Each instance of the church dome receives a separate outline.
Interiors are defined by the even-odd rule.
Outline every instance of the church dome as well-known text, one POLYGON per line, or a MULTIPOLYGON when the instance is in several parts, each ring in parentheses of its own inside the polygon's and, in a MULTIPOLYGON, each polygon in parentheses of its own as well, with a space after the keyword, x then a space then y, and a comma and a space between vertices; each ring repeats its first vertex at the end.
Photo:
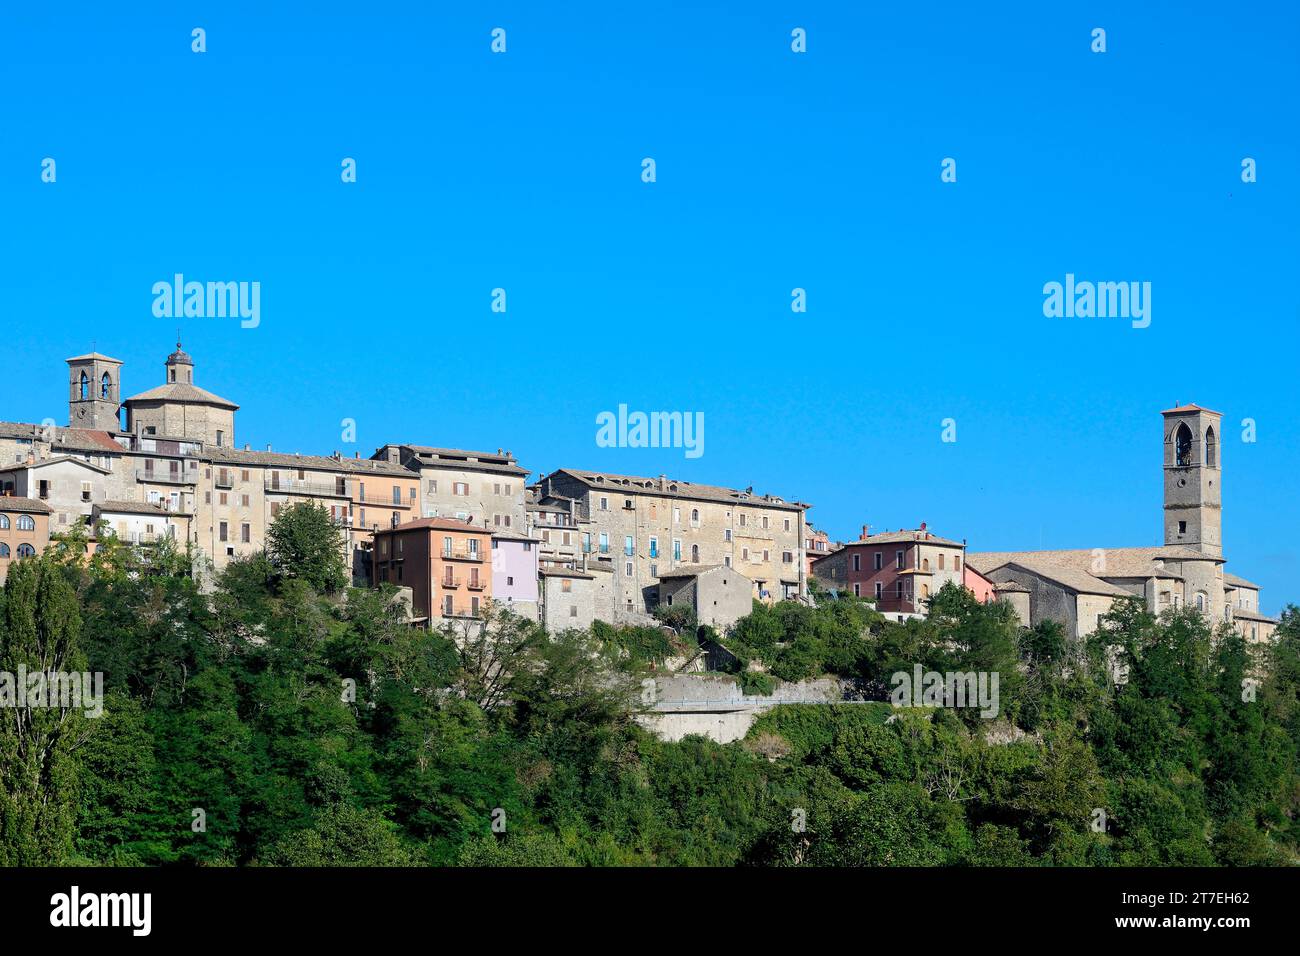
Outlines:
POLYGON ((191 357, 181 347, 181 343, 177 342, 177 350, 168 356, 167 365, 177 365, 181 364, 193 366, 194 363, 191 357))

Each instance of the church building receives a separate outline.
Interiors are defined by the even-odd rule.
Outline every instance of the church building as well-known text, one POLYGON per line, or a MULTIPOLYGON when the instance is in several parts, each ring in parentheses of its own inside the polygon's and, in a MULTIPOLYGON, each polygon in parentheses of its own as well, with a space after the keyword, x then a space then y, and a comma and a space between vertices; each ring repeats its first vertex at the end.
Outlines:
POLYGON ((1212 623, 1229 622, 1250 642, 1267 641, 1278 621, 1259 613, 1259 586, 1226 571, 1222 545, 1222 466, 1221 413, 1190 404, 1163 411, 1164 544, 1160 546, 1012 552, 969 552, 968 564, 992 581, 999 597, 1012 603, 1027 626, 1046 619, 1060 621, 1073 636, 1084 637, 1096 629, 1100 617, 1120 598, 1141 597, 1153 614, 1186 605, 1198 608, 1212 623))

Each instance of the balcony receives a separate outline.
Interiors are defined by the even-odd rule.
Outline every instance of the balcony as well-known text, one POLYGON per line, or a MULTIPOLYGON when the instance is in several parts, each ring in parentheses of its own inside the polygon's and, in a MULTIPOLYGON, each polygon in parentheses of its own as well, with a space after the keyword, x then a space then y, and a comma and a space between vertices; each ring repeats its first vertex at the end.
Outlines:
POLYGON ((321 497, 345 498, 349 497, 346 487, 340 488, 336 485, 325 482, 313 482, 294 480, 283 480, 276 482, 267 479, 264 483, 264 490, 272 493, 321 497))
POLYGON ((140 482, 182 485, 196 485, 196 476, 192 473, 187 477, 185 471, 179 471, 175 473, 150 470, 146 469, 136 469, 135 474, 136 480, 140 482))
POLYGON ((467 586, 468 590, 477 591, 483 591, 486 587, 486 582, 482 580, 471 579, 467 586))
POLYGON ((462 560, 480 562, 484 560, 483 552, 458 549, 444 549, 441 552, 442 558, 448 560, 462 560))
POLYGON ((380 507, 410 509, 416 505, 416 499, 407 499, 393 500, 391 494, 386 497, 381 495, 359 494, 355 500, 362 503, 380 507))
POLYGON ((449 578, 444 577, 440 582, 441 587, 445 589, 458 589, 461 583, 460 579, 455 577, 449 578))
POLYGON ((233 488, 234 482, 233 474, 229 473, 224 473, 218 472, 214 478, 214 486, 220 489, 229 489, 233 488))
POLYGON ((875 600, 876 611, 892 613, 920 613, 920 603, 915 601, 912 594, 905 594, 901 596, 894 594, 885 594, 875 600))

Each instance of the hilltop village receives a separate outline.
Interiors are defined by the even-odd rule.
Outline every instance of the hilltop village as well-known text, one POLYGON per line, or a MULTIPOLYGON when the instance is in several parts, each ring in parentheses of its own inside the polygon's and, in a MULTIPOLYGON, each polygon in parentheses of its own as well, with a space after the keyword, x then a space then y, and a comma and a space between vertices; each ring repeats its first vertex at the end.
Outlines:
POLYGON ((0 422, 0 583, 12 562, 40 554, 56 536, 82 525, 92 548, 101 534, 147 549, 166 538, 195 551, 198 575, 217 573, 233 560, 263 550, 271 523, 282 509, 312 501, 330 513, 357 585, 407 588, 412 624, 429 627, 479 620, 490 602, 538 620, 552 632, 593 623, 650 623, 656 606, 688 605, 698 621, 723 631, 759 602, 810 601, 814 586, 863 597, 892 619, 926 616, 927 599, 947 582, 967 588, 983 601, 1006 600, 1025 625, 1055 619, 1073 636, 1087 635, 1116 600, 1138 596, 1152 612, 1193 605, 1213 622, 1228 621, 1249 641, 1268 641, 1278 621, 1260 613, 1259 586, 1226 571, 1221 539, 1221 414, 1191 403, 1163 411, 1164 542, 1155 545, 1043 551, 982 552, 926 528, 877 531, 864 526, 858 540, 838 544, 808 522, 809 503, 735 488, 565 466, 536 478, 506 450, 487 452, 403 443, 384 444, 366 458, 256 450, 236 440, 236 403, 198 386, 195 360, 178 345, 164 362, 162 383, 123 399, 121 361, 96 352, 68 358, 68 425, 0 422))

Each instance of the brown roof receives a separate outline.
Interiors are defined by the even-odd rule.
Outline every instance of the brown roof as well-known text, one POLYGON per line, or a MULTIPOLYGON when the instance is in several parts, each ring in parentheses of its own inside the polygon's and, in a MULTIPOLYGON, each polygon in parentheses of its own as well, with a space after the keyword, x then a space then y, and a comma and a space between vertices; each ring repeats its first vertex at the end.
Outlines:
POLYGON ((125 450, 108 432, 102 431, 71 428, 56 428, 55 432, 53 446, 78 450, 107 451, 120 453, 125 450))
POLYGON ((1075 569, 1104 578, 1146 578, 1181 579, 1181 575, 1170 569, 1156 567, 1156 560, 1178 561, 1187 560, 1222 560, 1184 546, 1172 545, 1159 547, 1050 550, 1038 551, 972 552, 967 554, 967 563, 985 574, 1006 563, 1016 561, 1044 562, 1075 569), (1097 550, 1104 556, 1105 570, 1093 571, 1094 565, 1098 557, 1097 550))
POLYGON ((594 575, 584 571, 568 568, 556 569, 545 567, 539 568, 539 575, 546 577, 577 578, 582 579, 594 579, 594 575))
POLYGON ((965 543, 939 537, 928 531, 923 531, 917 530, 902 530, 895 532, 884 532, 869 536, 865 539, 844 542, 842 547, 846 548, 859 545, 866 546, 899 543, 918 543, 938 545, 948 547, 965 548, 965 543))
POLYGON ((702 564, 698 565, 683 565, 664 573, 657 575, 661 579, 669 579, 685 577, 692 577, 724 567, 722 564, 702 564))
POLYGON ((1119 597, 1134 597, 1135 595, 1088 573, 1077 569, 1047 562, 1023 559, 1005 563, 1001 566, 1026 571, 1044 579, 1051 581, 1077 593, 1119 597))
POLYGON ((32 513, 49 514, 54 511, 51 507, 38 500, 22 497, 4 495, 0 497, 0 511, 12 513, 32 513))
POLYGON ((1180 414, 1194 412, 1204 412, 1218 416, 1222 416, 1220 412, 1214 411, 1192 403, 1180 406, 1162 411, 1161 415, 1180 414))
POLYGON ((1260 590, 1260 586, 1243 578, 1225 571, 1224 576, 1225 585, 1230 587, 1251 589, 1256 591, 1260 590))
POLYGON ((418 478, 417 473, 401 465, 374 459, 363 459, 257 451, 206 446, 203 457, 217 463, 242 464, 253 464, 276 468, 298 468, 364 474, 385 474, 413 479, 418 478))
POLYGON ((454 531, 486 535, 491 535, 491 529, 483 526, 476 526, 454 518, 436 517, 413 520, 391 527, 382 527, 376 532, 382 534, 418 530, 439 530, 454 531))
POLYGON ((128 398, 123 404, 129 405, 134 402, 156 401, 214 405, 234 410, 239 409, 237 404, 191 384, 183 383, 168 383, 128 398))
POLYGON ((1248 609, 1233 607, 1232 610, 1233 617, 1248 620, 1260 622, 1277 624, 1279 622, 1277 618, 1270 617, 1261 613, 1248 609))
POLYGON ((98 352, 92 352, 81 355, 72 357, 65 360, 67 362, 71 362, 95 360, 110 362, 120 365, 125 364, 121 361, 98 352))
MULTIPOLYGON (((410 444, 404 444, 396 447, 404 448, 422 458, 427 459, 429 464, 446 464, 450 466, 464 466, 472 470, 486 470, 501 473, 525 476, 529 474, 528 470, 520 467, 512 455, 505 453, 497 453, 463 449, 443 448, 410 444)), ((377 456, 382 454, 383 447, 376 452, 377 456)))
POLYGON ((108 512, 130 514, 138 514, 170 517, 173 513, 157 505, 148 502, 113 500, 109 500, 94 506, 96 511, 103 512, 108 512))
POLYGON ((768 507, 796 511, 805 510, 811 506, 805 503, 788 501, 775 496, 755 494, 751 491, 701 484, 680 480, 663 478, 663 487, 658 486, 661 479, 564 468, 552 473, 569 475, 593 489, 612 490, 628 494, 648 494, 657 496, 768 507))

